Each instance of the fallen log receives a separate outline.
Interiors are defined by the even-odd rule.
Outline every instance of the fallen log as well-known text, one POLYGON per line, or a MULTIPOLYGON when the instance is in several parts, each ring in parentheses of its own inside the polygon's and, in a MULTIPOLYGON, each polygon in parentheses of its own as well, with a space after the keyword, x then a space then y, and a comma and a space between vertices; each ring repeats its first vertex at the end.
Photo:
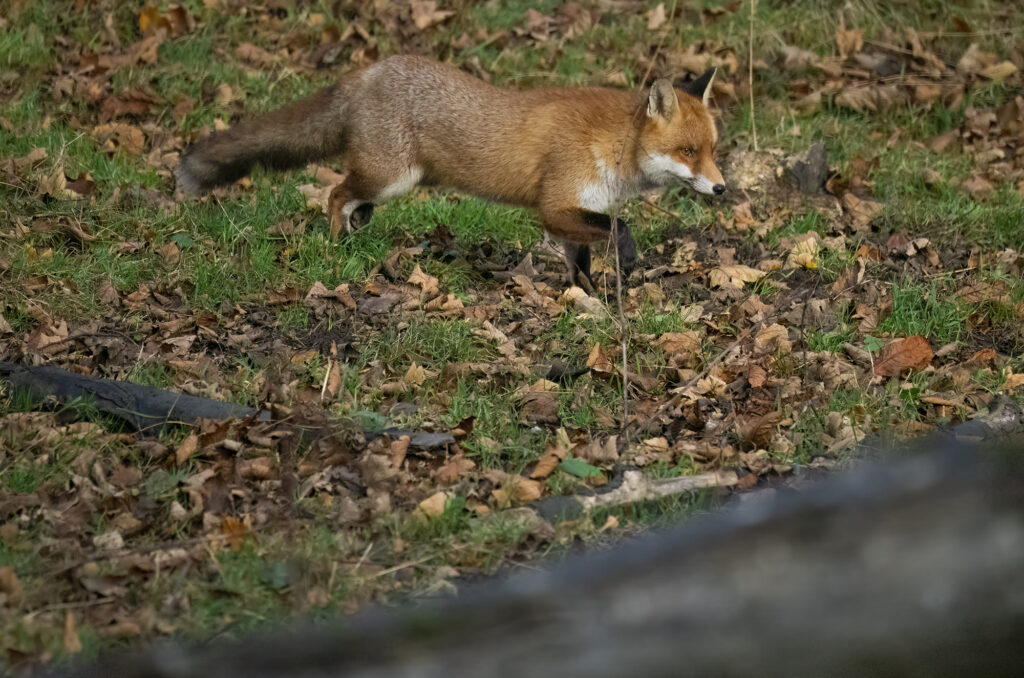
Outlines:
MULTIPOLYGON (((82 375, 52 366, 28 366, 0 361, 0 380, 7 382, 15 389, 25 392, 36 402, 51 401, 64 406, 80 399, 87 400, 96 410, 125 422, 132 430, 155 435, 167 425, 194 425, 201 419, 255 418, 259 420, 270 420, 270 412, 245 406, 132 383, 82 375)), ((395 440, 404 435, 410 436, 410 447, 422 450, 441 449, 456 442, 453 435, 447 432, 414 431, 390 427, 382 430, 365 430, 364 435, 367 441, 385 434, 395 440)))
POLYGON ((85 678, 116 675, 123 678, 211 676, 238 678, 543 676, 776 676, 857 675, 890 676, 1017 675, 1024 660, 1024 597, 1024 472, 1018 458, 1009 463, 980 458, 954 439, 934 438, 930 453, 840 474, 802 491, 773 490, 675 529, 626 543, 611 551, 569 559, 554 568, 464 591, 460 598, 392 611, 377 609, 334 624, 302 625, 236 641, 206 644, 166 643, 128 657, 112 657, 65 674, 85 678))
MULTIPOLYGON (((201 418, 223 419, 232 418, 247 418, 258 414, 256 409, 236 404, 164 390, 158 388, 76 374, 53 366, 28 366, 7 362, 0 362, 0 378, 16 389, 25 391, 36 401, 54 400, 61 404, 67 404, 79 399, 87 399, 101 412, 120 419, 134 430, 157 432, 168 424, 194 423, 201 418)), ((269 418, 268 412, 262 417, 269 418)))

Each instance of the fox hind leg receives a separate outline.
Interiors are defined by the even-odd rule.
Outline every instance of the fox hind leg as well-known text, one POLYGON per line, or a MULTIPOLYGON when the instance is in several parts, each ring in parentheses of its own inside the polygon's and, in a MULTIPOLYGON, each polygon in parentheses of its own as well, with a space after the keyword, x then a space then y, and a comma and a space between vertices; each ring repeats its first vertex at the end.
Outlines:
POLYGON ((332 190, 328 202, 328 210, 331 217, 331 238, 335 239, 340 231, 347 233, 368 223, 373 211, 373 201, 378 191, 374 190, 374 186, 359 174, 351 173, 332 190))
POLYGON ((412 190, 423 179, 423 170, 410 164, 405 170, 388 173, 351 170, 345 180, 333 189, 329 201, 329 211, 332 223, 331 230, 332 240, 343 229, 347 233, 368 223, 372 214, 375 203, 379 203, 412 190))

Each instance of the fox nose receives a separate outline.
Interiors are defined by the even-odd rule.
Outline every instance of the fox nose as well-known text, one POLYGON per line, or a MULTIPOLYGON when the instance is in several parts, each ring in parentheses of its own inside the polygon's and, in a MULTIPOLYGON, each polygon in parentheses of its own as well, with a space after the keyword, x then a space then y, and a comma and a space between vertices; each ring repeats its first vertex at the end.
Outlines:
POLYGON ((723 184, 715 184, 712 190, 715 195, 720 195, 724 193, 727 187, 723 184))

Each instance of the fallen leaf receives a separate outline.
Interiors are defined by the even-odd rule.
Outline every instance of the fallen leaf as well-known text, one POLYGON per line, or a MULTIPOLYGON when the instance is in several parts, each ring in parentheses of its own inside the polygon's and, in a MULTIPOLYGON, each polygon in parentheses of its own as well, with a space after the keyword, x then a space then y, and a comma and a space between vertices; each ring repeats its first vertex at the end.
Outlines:
POLYGON ((713 269, 709 272, 709 282, 711 287, 716 287, 729 286, 739 288, 743 287, 744 283, 758 281, 767 274, 764 272, 745 265, 734 264, 734 265, 721 266, 713 269))
POLYGON ((73 612, 69 610, 65 616, 63 634, 63 649, 70 654, 76 654, 82 651, 82 644, 77 630, 73 612))
POLYGON ((474 461, 465 457, 462 453, 455 455, 445 464, 438 469, 437 474, 438 481, 445 485, 453 485, 476 466, 474 461))
POLYGON ((199 437, 197 433, 192 433, 176 448, 175 455, 176 464, 179 466, 183 465, 199 448, 199 437))
POLYGON ((933 352, 927 339, 919 335, 915 335, 902 339, 895 340, 884 347, 874 365, 873 374, 877 376, 884 376, 889 377, 898 375, 908 370, 919 370, 928 366, 933 358, 933 352))
POLYGON ((846 29, 845 20, 840 16, 840 24, 836 31, 835 38, 840 55, 844 58, 858 52, 862 49, 864 42, 864 29, 846 29))
POLYGON ((449 497, 447 493, 443 491, 439 491, 420 502, 417 506, 418 510, 425 516, 430 517, 435 517, 443 515, 447 501, 449 497))
POLYGON ((558 466, 561 461, 566 458, 569 451, 563 440, 567 438, 563 429, 559 429, 559 434, 552 443, 549 444, 544 454, 539 460, 536 466, 529 476, 533 479, 542 479, 548 477, 558 466))
POLYGON ((664 3, 659 3, 657 6, 645 13, 647 20, 647 29, 650 31, 655 31, 662 27, 667 22, 667 17, 664 3))
POLYGON ((605 354, 600 342, 596 342, 588 357, 586 364, 595 376, 603 378, 608 378, 614 373, 614 367, 609 357, 605 354))
POLYGON ((124 150, 127 154, 137 155, 143 151, 145 144, 145 137, 141 129, 131 124, 119 122, 111 122, 94 127, 91 134, 100 144, 102 151, 109 153, 113 153, 119 149, 124 150))
POLYGON ((157 249, 157 253, 163 258, 164 262, 170 265, 177 264, 180 260, 180 250, 176 243, 170 242, 157 249))
POLYGON ((427 371, 422 367, 413 362, 407 370, 403 378, 406 383, 413 386, 419 386, 423 384, 429 375, 427 371))
POLYGON ((411 0, 410 5, 411 14, 414 24, 418 30, 423 30, 429 27, 444 22, 456 13, 449 10, 437 10, 437 1, 431 0, 411 0))
POLYGON ((408 279, 409 283, 420 287, 423 295, 427 297, 432 297, 439 293, 439 281, 437 277, 424 273, 418 264, 417 264, 413 272, 408 279))
POLYGON ((23 590, 23 586, 12 567, 8 566, 0 566, 0 592, 6 600, 15 603, 20 602, 23 590))

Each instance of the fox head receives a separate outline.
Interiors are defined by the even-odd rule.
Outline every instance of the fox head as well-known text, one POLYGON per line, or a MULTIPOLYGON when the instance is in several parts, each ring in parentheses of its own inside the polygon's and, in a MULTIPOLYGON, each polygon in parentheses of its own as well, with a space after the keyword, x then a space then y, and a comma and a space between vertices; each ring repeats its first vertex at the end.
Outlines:
POLYGON ((647 180, 658 186, 683 183, 703 194, 719 195, 725 191, 724 180, 714 161, 718 138, 717 128, 707 106, 716 69, 711 69, 678 91, 668 79, 659 79, 652 85, 647 102, 646 116, 639 134, 638 163, 647 180))

